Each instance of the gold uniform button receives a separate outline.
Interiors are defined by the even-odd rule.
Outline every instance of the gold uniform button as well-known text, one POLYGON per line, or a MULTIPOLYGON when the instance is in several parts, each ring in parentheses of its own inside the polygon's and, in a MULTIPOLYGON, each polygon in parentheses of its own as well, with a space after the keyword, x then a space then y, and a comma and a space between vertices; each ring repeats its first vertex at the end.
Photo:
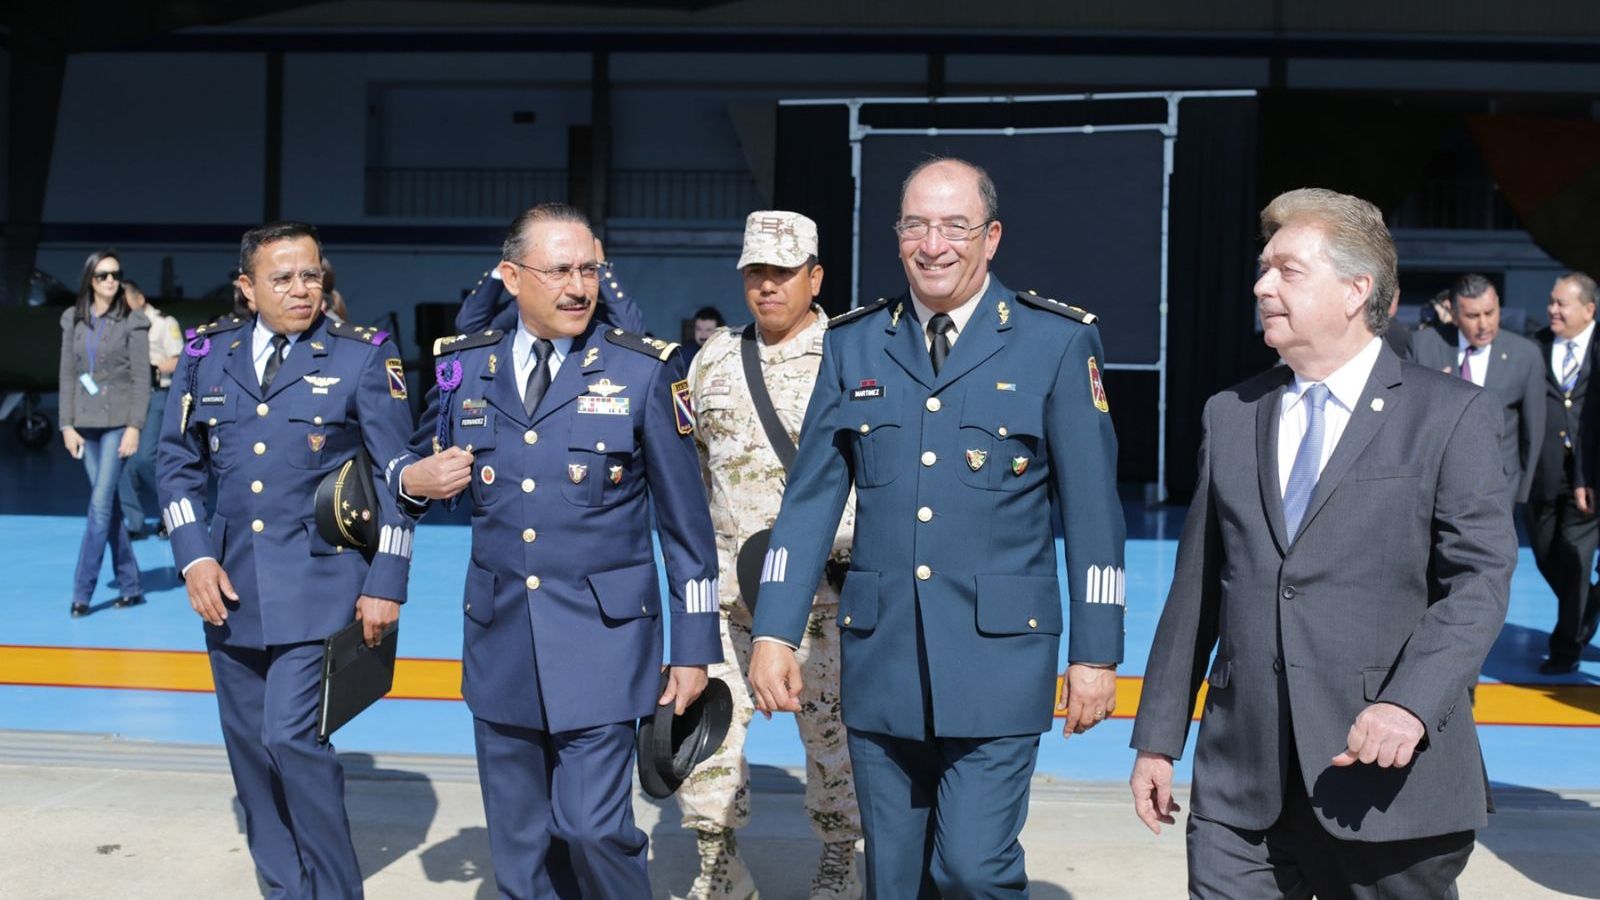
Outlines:
POLYGON ((529 445, 536 444, 538 437, 536 430, 527 430, 524 435, 524 442, 529 445))
POLYGON ((842 624, 846 626, 850 625, 852 621, 852 616, 847 615, 842 618, 842 624))
POLYGON ((313 425, 320 425, 324 424, 324 419, 320 416, 313 416, 313 425))
POLYGON ((933 517, 933 512, 930 507, 924 506, 917 511, 917 518, 922 522, 929 522, 933 517))
POLYGON ((937 460, 937 456, 933 451, 929 450, 923 452, 921 455, 921 463, 925 466, 931 466, 935 464, 937 460))
POLYGON ((269 412, 269 406, 265 403, 260 403, 256 408, 257 416, 263 417, 267 416, 269 412))
POLYGON ((267 448, 265 442, 256 442, 253 446, 253 452, 257 455, 263 455, 266 451, 267 448))
POLYGON ((521 483, 521 488, 524 493, 530 493, 534 491, 535 487, 535 481, 530 478, 525 478, 521 483))
POLYGON ((1001 437, 1006 437, 1008 434, 1008 429, 1004 426, 1000 426, 997 430, 997 434, 1001 437))
POLYGON ((263 482, 259 480, 256 480, 251 482, 251 492, 259 494, 264 490, 263 482))
POLYGON ((1036 629, 1038 625, 1037 618, 1028 618, 1028 625, 1030 629, 1036 629))
POLYGON ((264 523, 261 519, 252 520, 251 527, 253 532, 260 533, 264 531, 264 523))
POLYGON ((535 575, 529 575, 526 580, 526 585, 529 590, 537 590, 540 586, 541 583, 539 577, 535 575))
POLYGON ((924 564, 917 567, 915 571, 917 579, 925 581, 931 578, 932 573, 930 567, 924 564))
POLYGON ((522 538, 525 543, 531 543, 535 541, 537 536, 536 530, 531 528, 523 530, 522 538))
POLYGON ((938 412, 942 406, 941 400, 937 397, 930 397, 926 400, 925 405, 926 409, 930 412, 938 412))

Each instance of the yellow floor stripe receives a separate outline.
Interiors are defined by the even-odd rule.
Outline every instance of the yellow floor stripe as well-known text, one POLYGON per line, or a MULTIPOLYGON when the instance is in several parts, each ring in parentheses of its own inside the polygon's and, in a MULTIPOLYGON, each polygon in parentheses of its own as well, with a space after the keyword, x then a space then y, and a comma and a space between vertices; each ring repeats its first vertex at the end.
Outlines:
MULTIPOLYGON (((0 645, 0 684, 200 692, 214 690, 206 654, 202 652, 0 645)), ((1493 725, 1600 727, 1600 686, 1572 684, 1527 685, 1483 683, 1478 686, 1474 715, 1479 724, 1493 725)), ((455 660, 403 658, 398 661, 392 699, 459 700, 460 662, 455 660)), ((1139 676, 1118 677, 1116 718, 1131 718, 1136 711, 1144 680, 1139 676)), ((1203 689, 1197 711, 1204 699, 1203 689)))

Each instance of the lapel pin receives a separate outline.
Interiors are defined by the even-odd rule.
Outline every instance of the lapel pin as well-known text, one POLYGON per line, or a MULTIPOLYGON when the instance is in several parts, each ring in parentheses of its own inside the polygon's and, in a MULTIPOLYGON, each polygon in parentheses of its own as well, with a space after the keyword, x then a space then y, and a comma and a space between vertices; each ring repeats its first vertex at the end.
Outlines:
POLYGON ((496 354, 491 353, 488 358, 488 369, 491 376, 498 374, 497 373, 498 361, 496 354))
POLYGON ((897 303, 892 313, 891 320, 891 327, 897 327, 901 315, 903 310, 903 303, 897 303))
POLYGON ((987 460, 988 452, 980 449, 968 449, 965 453, 966 461, 970 469, 975 472, 981 469, 987 460))
POLYGON ((1384 400, 1381 398, 1373 398, 1370 404, 1370 408, 1375 412, 1381 412, 1384 407, 1384 400))
POLYGON ((588 466, 580 464, 568 464, 568 473, 569 479, 572 483, 577 484, 581 483, 585 480, 588 470, 588 466))

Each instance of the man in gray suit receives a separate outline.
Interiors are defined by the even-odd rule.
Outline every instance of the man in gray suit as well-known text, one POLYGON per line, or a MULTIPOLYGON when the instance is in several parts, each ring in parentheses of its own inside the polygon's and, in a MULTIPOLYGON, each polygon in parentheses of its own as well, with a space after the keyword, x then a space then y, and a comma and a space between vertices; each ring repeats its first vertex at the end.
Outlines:
POLYGON ((1500 447, 1505 471, 1516 503, 1527 502, 1544 435, 1546 415, 1544 361, 1539 347, 1530 340, 1500 329, 1500 301, 1495 287, 1482 275, 1473 273, 1460 276, 1451 289, 1452 324, 1440 327, 1439 334, 1453 354, 1449 371, 1491 392, 1501 404, 1505 415, 1500 447))
POLYGON ((1357 198, 1316 188, 1281 194, 1262 212, 1265 246, 1255 289, 1266 341, 1287 363, 1211 398, 1204 411, 1199 480, 1182 536, 1173 584, 1152 647, 1131 744, 1139 751, 1130 782, 1138 815, 1153 831, 1173 822, 1172 761, 1182 753, 1200 681, 1209 682, 1195 754, 1192 813, 1187 823, 1190 894, 1200 898, 1448 898, 1486 819, 1487 789, 1468 693, 1504 618, 1516 549, 1510 502, 1498 450, 1502 415, 1495 397, 1454 377, 1402 362, 1379 339, 1396 279, 1396 250, 1377 207, 1357 198))

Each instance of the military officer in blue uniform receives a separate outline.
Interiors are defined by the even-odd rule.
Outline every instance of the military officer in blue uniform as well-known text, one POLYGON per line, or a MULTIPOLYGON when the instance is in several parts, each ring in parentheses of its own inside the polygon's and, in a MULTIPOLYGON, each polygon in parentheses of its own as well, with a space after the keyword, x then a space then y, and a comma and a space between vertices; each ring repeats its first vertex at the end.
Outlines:
POLYGON ((437 346, 436 383, 409 454, 390 465, 392 487, 403 500, 450 498, 465 489, 472 508, 473 539, 464 595, 463 694, 474 716, 477 753, 496 881, 503 898, 581 897, 626 900, 649 898, 646 835, 634 825, 631 804, 634 721, 671 702, 680 713, 706 686, 705 666, 720 660, 716 550, 695 447, 683 363, 675 345, 594 324, 592 283, 600 276, 587 219, 570 206, 549 204, 525 213, 507 239, 500 270, 521 311, 516 329, 442 338, 437 346), (653 510, 666 570, 671 620, 670 676, 662 690, 663 610, 649 526, 653 510))
MULTIPOLYGON (((490 329, 508 332, 516 328, 519 313, 513 295, 507 291, 498 266, 484 273, 463 301, 455 321, 458 332, 469 333, 490 329)), ((596 305, 595 319, 603 325, 639 333, 645 330, 643 313, 633 297, 625 291, 612 266, 605 260, 602 242, 595 239, 596 256, 602 267, 595 281, 585 285, 596 305)))
POLYGON ((158 455, 160 501, 176 564, 184 576, 191 605, 202 618, 228 756, 256 867, 272 898, 359 898, 363 886, 343 803, 343 772, 331 745, 316 740, 323 639, 361 618, 368 642, 375 644, 405 601, 414 523, 387 494, 375 508, 381 539, 370 554, 324 540, 314 521, 313 496, 323 476, 365 448, 373 460, 386 460, 403 451, 412 425, 403 370, 386 333, 332 322, 322 313, 321 246, 311 225, 282 221, 253 229, 242 238, 238 287, 254 316, 227 316, 192 332, 170 398, 158 455), (207 521, 207 478, 216 478, 216 509, 207 521))
POLYGON ((868 897, 1026 897, 1021 833, 1040 734, 1051 726, 1060 638, 1070 632, 1066 734, 1084 731, 1110 714, 1123 647, 1124 523, 1115 488, 1116 444, 1100 374, 1103 355, 1093 316, 1074 307, 1004 288, 988 269, 1001 235, 993 184, 982 170, 964 161, 936 158, 916 168, 906 182, 896 229, 910 292, 831 319, 819 374, 761 579, 750 679, 761 710, 794 709, 801 682, 794 656, 849 488, 856 488, 856 535, 839 605, 842 704, 866 841, 868 897), (1064 522, 1068 585, 1058 583, 1052 522, 1064 522))

